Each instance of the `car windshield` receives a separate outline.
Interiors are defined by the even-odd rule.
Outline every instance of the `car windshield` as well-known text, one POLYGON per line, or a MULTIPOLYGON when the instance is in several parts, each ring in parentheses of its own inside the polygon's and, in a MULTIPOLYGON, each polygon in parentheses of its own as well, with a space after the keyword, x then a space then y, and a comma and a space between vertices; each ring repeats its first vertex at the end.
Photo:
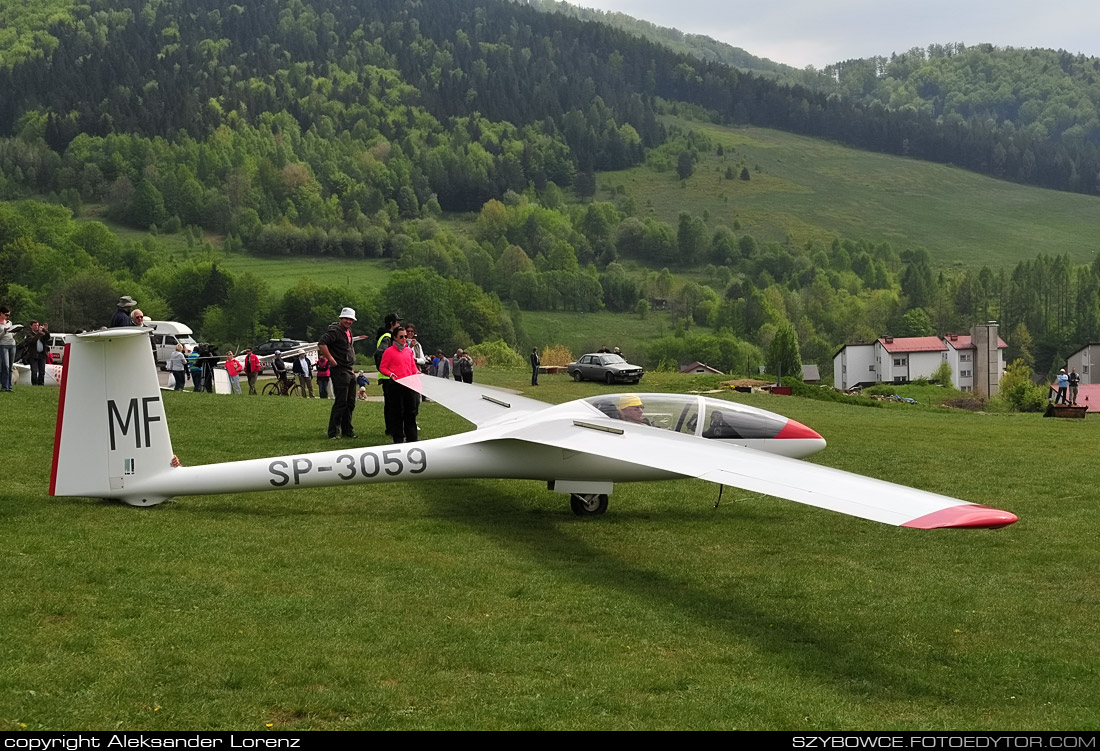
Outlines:
POLYGON ((624 364, 627 362, 619 355, 611 354, 609 355, 603 355, 602 360, 603 364, 607 365, 614 364, 624 364))

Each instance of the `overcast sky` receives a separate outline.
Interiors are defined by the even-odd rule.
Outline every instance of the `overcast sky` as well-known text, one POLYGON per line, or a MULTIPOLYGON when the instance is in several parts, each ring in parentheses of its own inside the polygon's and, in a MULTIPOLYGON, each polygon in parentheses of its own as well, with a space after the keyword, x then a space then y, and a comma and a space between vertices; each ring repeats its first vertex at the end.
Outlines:
POLYGON ((625 14, 660 25, 709 36, 745 50, 751 54, 797 67, 812 65, 818 68, 839 61, 901 52, 933 43, 962 42, 970 46, 988 42, 998 46, 1059 48, 1100 57, 1100 0, 912 0, 903 3, 896 0, 570 0, 574 5, 625 14))

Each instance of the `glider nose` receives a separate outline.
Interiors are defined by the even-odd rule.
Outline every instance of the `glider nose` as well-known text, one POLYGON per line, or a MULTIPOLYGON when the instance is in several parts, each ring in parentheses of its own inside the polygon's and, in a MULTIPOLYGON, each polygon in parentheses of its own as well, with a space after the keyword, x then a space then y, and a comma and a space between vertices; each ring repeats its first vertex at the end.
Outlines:
POLYGON ((784 450, 784 454, 797 458, 808 456, 825 448, 827 443, 822 436, 812 429, 792 419, 788 419, 784 427, 776 434, 775 439, 784 441, 784 447, 791 450, 784 450))

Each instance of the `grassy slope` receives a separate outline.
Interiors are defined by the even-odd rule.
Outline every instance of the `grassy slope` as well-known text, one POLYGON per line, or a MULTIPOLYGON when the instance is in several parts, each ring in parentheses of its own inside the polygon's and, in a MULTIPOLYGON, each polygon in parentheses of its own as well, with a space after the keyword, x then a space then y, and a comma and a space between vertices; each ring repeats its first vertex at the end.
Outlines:
MULTIPOLYGON (((198 497, 144 511, 92 500, 46 497, 57 390, 19 388, 0 403, 8 440, 4 463, 21 468, 0 485, 5 573, 0 609, 0 729, 123 728, 547 728, 869 728, 1096 729, 1100 692, 1087 646, 1097 641, 1097 551, 1090 531, 1100 523, 1093 473, 1087 463, 1048 460, 1100 439, 1100 423, 912 408, 867 409, 778 397, 738 397, 813 425, 831 441, 820 462, 1012 509, 1021 523, 1000 531, 923 533, 884 526, 730 489, 716 511, 717 487, 694 481, 619 486, 605 518, 577 520, 562 497, 531 482, 461 481, 198 497)), ((322 433, 328 405, 321 401, 165 394, 175 449, 188 464, 329 449, 322 433)), ((547 376, 535 396, 555 401, 601 392, 604 387, 547 376)), ((419 420, 426 438, 464 429, 465 422, 428 403, 419 420)), ((362 446, 382 441, 380 404, 368 403, 356 412, 362 446)), ((646 388, 676 390, 710 381, 653 374, 646 388)), ((523 389, 526 374, 481 372, 478 377, 523 389)))
POLYGON ((646 167, 599 175, 600 188, 623 186, 644 210, 650 204, 658 218, 675 225, 682 209, 700 215, 707 209, 711 228, 739 220, 743 231, 760 239, 781 240, 788 234, 800 244, 812 239, 829 243, 836 237, 891 243, 896 250, 924 246, 939 264, 1010 266, 1041 253, 1068 254, 1075 263, 1091 262, 1100 246, 1100 198, 1025 187, 945 166, 852 149, 827 142, 761 128, 727 128, 695 122, 676 121, 684 128, 704 131, 726 150, 724 158, 706 153, 683 188, 673 171, 658 174, 646 167), (751 181, 738 180, 742 163, 750 169, 751 181), (725 180, 726 166, 734 166, 735 179, 725 180))

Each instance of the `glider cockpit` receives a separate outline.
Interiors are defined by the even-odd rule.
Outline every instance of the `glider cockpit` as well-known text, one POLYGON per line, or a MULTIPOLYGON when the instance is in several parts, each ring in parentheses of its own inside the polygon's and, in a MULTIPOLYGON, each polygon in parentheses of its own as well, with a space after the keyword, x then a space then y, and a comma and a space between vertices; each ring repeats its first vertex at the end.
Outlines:
POLYGON ((796 458, 804 457, 822 450, 826 444, 823 438, 810 428, 780 415, 746 405, 692 394, 644 394, 626 393, 595 396, 583 400, 602 416, 703 438, 723 441, 796 458))

